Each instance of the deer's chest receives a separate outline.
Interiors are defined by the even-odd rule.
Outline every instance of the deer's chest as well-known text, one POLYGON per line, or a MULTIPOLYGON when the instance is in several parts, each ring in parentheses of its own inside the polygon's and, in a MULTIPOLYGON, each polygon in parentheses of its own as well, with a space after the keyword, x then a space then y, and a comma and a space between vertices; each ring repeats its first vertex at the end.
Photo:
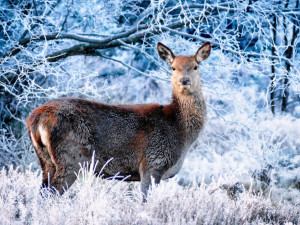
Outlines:
POLYGON ((164 180, 172 177, 176 175, 181 168, 186 154, 183 154, 177 162, 166 171, 162 177, 162 180, 164 180))

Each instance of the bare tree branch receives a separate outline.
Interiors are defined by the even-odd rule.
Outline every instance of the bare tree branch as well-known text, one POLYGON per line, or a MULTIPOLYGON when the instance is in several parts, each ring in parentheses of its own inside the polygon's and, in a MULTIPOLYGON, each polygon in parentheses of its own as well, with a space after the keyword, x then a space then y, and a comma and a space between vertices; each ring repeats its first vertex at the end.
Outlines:
MULTIPOLYGON (((153 77, 153 76, 143 72, 139 70, 134 67, 127 64, 119 60, 106 56, 102 54, 98 51, 96 51, 96 55, 97 55, 103 58, 108 59, 121 64, 126 67, 144 76, 151 77, 153 77)), ((155 77, 157 79, 164 81, 169 81, 167 80, 159 77, 155 77)))
MULTIPOLYGON (((117 35, 113 37, 107 38, 103 40, 97 40, 97 44, 95 39, 92 39, 91 44, 82 44, 76 45, 70 48, 61 50, 51 54, 46 57, 49 62, 54 62, 60 59, 75 55, 93 55, 97 49, 105 49, 109 48, 118 47, 122 45, 119 41, 120 40, 125 43, 128 44, 137 42, 147 37, 148 38, 152 36, 156 35, 160 33, 160 26, 155 26, 152 28, 148 28, 136 33, 131 33, 138 28, 134 28, 127 32, 117 35)), ((164 26, 171 29, 175 29, 181 27, 185 25, 185 21, 178 21, 164 26)), ((198 16, 191 19, 193 22, 198 16)), ((145 25, 141 25, 138 27, 145 27, 145 25)), ((84 39, 85 37, 79 37, 84 39)), ((75 38, 76 36, 71 35, 75 38)), ((72 36, 67 36, 70 37, 72 36)))

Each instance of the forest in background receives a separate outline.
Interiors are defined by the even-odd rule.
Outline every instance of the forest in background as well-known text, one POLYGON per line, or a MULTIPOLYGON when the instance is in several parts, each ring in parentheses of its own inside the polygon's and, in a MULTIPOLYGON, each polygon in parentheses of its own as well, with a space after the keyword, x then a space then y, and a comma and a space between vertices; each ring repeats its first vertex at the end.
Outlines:
MULTIPOLYGON (((200 67, 200 74, 208 107, 208 121, 202 134, 192 148, 181 171, 175 178, 182 187, 187 187, 195 183, 215 184, 216 180, 223 180, 221 186, 228 190, 241 185, 254 193, 263 195, 276 205, 281 201, 300 209, 300 80, 299 49, 300 11, 299 0, 241 0, 197 1, 153 0, 149 1, 135 0, 65 0, 1 0, 0 9, 0 166, 3 170, 1 176, 8 177, 11 166, 23 168, 18 176, 35 171, 40 167, 26 130, 25 119, 34 108, 54 98, 70 96, 114 104, 155 103, 166 104, 171 101, 170 68, 160 60, 156 51, 156 42, 161 42, 172 49, 175 54, 194 54, 203 43, 209 41, 212 45, 212 54, 200 67)), ((39 175, 35 173, 37 179, 33 183, 38 187, 39 175)), ((8 197, 1 192, 2 199, 8 197)))

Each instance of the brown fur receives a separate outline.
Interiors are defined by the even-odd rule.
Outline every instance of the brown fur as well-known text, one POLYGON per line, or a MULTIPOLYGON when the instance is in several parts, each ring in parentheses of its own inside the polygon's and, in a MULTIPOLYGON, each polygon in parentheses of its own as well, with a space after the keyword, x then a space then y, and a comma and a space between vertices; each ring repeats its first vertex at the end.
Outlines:
POLYGON ((76 98, 62 98, 51 101, 33 110, 27 120, 28 131, 43 169, 43 185, 48 187, 48 176, 51 185, 63 194, 65 185, 70 186, 76 179, 75 173, 80 169, 79 164, 90 159, 95 150, 95 159, 99 161, 98 173, 102 167, 109 159, 114 158, 103 170, 104 177, 113 176, 117 174, 130 177, 126 180, 133 181, 141 180, 141 188, 145 198, 153 175, 155 182, 174 176, 180 168, 188 150, 199 134, 204 125, 206 118, 206 108, 201 89, 199 73, 196 67, 199 63, 197 59, 207 59, 211 47, 207 43, 200 48, 195 56, 175 56, 170 49, 159 43, 158 51, 162 59, 169 63, 173 69, 171 81, 173 88, 173 101, 168 105, 151 104, 143 105, 109 105, 76 98), (183 83, 182 78, 188 79, 188 83, 183 83))

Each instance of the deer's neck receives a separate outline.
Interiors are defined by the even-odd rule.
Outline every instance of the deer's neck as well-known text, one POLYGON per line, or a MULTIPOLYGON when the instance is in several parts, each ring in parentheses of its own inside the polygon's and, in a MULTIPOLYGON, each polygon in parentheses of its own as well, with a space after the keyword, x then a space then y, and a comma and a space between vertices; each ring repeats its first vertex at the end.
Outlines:
POLYGON ((198 137, 199 133, 203 127, 206 120, 206 106, 204 97, 200 88, 198 92, 191 95, 184 94, 173 91, 173 102, 178 110, 177 116, 179 124, 186 138, 193 142, 198 137))

